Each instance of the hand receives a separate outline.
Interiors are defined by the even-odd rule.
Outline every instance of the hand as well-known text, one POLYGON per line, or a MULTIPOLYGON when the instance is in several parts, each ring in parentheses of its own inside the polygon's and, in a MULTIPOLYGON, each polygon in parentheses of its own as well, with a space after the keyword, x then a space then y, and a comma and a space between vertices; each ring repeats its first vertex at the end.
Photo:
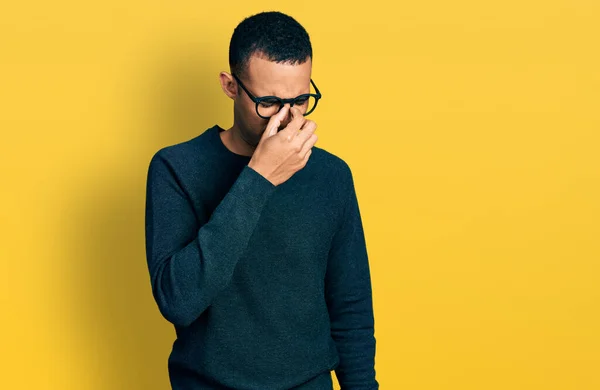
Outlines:
POLYGON ((262 175, 274 185, 278 185, 286 181, 296 172, 305 166, 312 151, 312 147, 316 142, 318 138, 315 132, 317 126, 314 121, 306 120, 299 109, 291 106, 292 120, 285 128, 277 132, 281 122, 289 112, 286 104, 279 112, 271 117, 248 165, 262 175))

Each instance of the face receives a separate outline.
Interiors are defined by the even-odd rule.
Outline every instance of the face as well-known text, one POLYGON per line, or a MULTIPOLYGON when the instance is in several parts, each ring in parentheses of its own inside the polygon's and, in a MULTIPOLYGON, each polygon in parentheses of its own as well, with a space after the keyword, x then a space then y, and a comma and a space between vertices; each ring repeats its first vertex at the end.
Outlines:
MULTIPOLYGON (((259 55, 252 55, 248 65, 247 76, 241 76, 241 80, 245 87, 256 97, 260 97, 269 95, 284 98, 293 98, 302 94, 311 93, 310 88, 311 71, 312 65, 310 58, 302 64, 282 64, 266 60, 259 55)), ((256 147, 269 121, 257 115, 256 110, 256 105, 237 83, 231 74, 221 72, 221 82, 223 89, 227 95, 234 100, 234 127, 238 130, 239 134, 249 145, 256 147)), ((279 129, 285 128, 292 118, 290 112, 281 124, 279 129)))

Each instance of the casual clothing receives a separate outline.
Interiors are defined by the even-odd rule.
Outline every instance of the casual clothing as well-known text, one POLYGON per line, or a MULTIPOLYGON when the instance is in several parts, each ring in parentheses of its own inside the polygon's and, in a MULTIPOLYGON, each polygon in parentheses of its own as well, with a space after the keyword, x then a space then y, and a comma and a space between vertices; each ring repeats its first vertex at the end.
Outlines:
POLYGON ((177 337, 168 360, 169 375, 173 389, 323 390, 332 388, 330 371, 334 370, 343 390, 374 390, 379 388, 374 369, 375 345, 371 282, 365 239, 351 169, 341 158, 314 146, 306 166, 277 187, 248 165, 251 157, 234 153, 223 144, 220 135, 223 129, 216 125, 188 141, 160 149, 151 159, 148 170, 146 206, 146 254, 153 296, 162 315, 174 325, 177 337))

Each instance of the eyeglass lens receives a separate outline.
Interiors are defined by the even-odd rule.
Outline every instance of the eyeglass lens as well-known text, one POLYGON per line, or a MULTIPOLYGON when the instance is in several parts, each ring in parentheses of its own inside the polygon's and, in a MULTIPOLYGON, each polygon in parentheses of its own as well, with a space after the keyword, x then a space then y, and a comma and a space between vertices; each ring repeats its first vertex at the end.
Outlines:
MULTIPOLYGON (((269 117, 276 114, 281 108, 283 104, 282 104, 281 100, 270 98, 262 101, 258 103, 258 111, 259 115, 265 117, 269 117)), ((293 106, 299 109, 303 114, 303 115, 307 115, 313 111, 316 105, 317 99, 313 96, 307 96, 298 99, 295 101, 293 106)))

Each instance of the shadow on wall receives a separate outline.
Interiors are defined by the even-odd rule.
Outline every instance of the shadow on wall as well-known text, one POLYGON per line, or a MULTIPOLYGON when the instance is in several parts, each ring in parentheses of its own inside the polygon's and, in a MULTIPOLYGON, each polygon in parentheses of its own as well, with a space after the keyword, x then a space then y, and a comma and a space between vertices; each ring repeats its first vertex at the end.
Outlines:
POLYGON ((142 118, 138 132, 124 137, 136 143, 125 148, 140 157, 126 161, 116 159, 104 165, 100 171, 91 174, 95 178, 69 201, 65 236, 69 241, 69 258, 77 259, 64 277, 69 295, 65 297, 74 314, 75 323, 70 336, 76 342, 84 377, 89 381, 85 388, 93 389, 162 390, 169 388, 167 361, 175 336, 174 327, 162 317, 152 295, 149 274, 146 261, 144 224, 147 169, 151 156, 162 147, 189 139, 201 133, 216 122, 217 103, 226 101, 218 83, 218 74, 209 70, 206 59, 211 59, 210 54, 199 58, 180 52, 159 55, 158 60, 144 66, 154 71, 140 73, 145 91, 135 91, 131 94, 143 100, 142 113, 131 113, 142 118))

